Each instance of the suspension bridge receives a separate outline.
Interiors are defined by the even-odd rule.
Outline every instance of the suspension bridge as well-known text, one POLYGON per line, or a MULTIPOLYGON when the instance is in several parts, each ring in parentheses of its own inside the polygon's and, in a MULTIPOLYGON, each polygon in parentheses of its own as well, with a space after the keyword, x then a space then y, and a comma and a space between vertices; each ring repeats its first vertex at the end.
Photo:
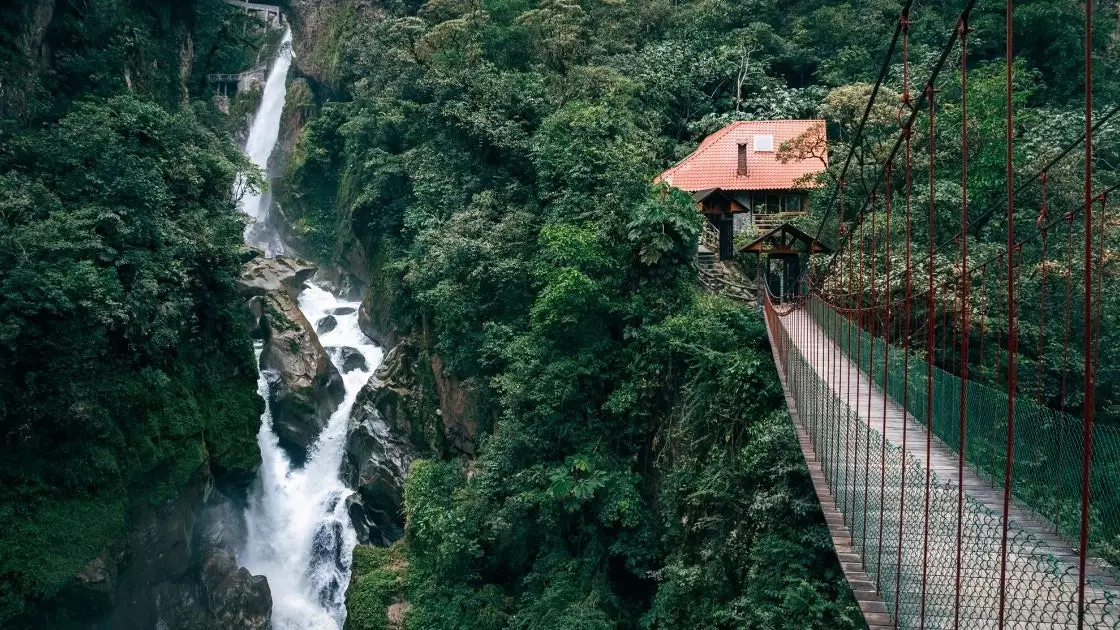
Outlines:
POLYGON ((969 116, 969 35, 975 0, 966 2, 925 78, 915 80, 910 47, 912 1, 905 2, 875 85, 813 237, 836 245, 818 250, 808 245, 798 287, 776 290, 767 264, 760 267, 757 293, 786 398, 841 564, 870 628, 1120 628, 1120 422, 1115 387, 1101 374, 1118 303, 1111 285, 1119 261, 1110 195, 1119 188, 1094 154, 1094 137, 1120 109, 1097 112, 1093 102, 1093 1, 1084 3, 1084 131, 1047 155, 1026 159, 1016 154, 1013 2, 1005 2, 1005 137, 980 138, 969 116), (977 151, 969 142, 997 142, 1004 148, 1000 202, 978 207, 970 203, 970 159, 977 151), (902 84, 897 130, 867 151, 868 118, 888 79, 902 84), (960 192, 947 201, 935 181, 947 169, 960 178, 960 192), (884 156, 857 176, 850 172, 857 152, 861 164, 875 154, 884 156), (945 234, 945 207, 955 204, 956 228, 945 234), (1006 231, 1006 239, 991 243, 992 229, 1006 231), (1054 199, 1076 200, 1067 207, 1051 208, 1054 199), (955 112, 945 124, 938 115, 947 109, 955 112), (980 225, 990 238, 979 241, 980 225))

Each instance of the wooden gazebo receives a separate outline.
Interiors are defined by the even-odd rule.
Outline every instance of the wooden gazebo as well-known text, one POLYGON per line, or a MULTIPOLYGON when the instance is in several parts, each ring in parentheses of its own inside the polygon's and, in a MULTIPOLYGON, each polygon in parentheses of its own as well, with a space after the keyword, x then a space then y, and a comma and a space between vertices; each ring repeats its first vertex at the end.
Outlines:
POLYGON ((770 230, 739 250, 743 253, 754 253, 760 256, 759 262, 764 274, 764 281, 770 285, 770 291, 784 299, 788 288, 797 287, 802 268, 802 259, 814 254, 829 254, 833 250, 789 223, 784 223, 770 230), (776 279, 773 267, 774 260, 781 261, 781 269, 777 270, 776 279))

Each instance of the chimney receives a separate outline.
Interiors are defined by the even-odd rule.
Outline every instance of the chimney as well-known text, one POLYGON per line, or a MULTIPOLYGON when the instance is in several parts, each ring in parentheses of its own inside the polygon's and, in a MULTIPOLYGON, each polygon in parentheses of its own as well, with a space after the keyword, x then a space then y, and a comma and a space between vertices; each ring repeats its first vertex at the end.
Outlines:
POLYGON ((747 164, 747 144, 743 143, 738 143, 738 153, 737 176, 746 176, 748 171, 747 164))

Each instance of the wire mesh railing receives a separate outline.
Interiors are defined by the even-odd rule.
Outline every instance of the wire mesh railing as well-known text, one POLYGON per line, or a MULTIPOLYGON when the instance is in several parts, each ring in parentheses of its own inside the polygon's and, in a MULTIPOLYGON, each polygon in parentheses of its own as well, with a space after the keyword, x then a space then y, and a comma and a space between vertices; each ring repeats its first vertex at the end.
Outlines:
MULTIPOLYGON (((964 493, 959 493, 955 474, 944 474, 946 458, 932 457, 927 468, 925 450, 912 448, 904 452, 898 433, 901 409, 894 401, 902 399, 900 374, 903 352, 891 349, 891 364, 882 377, 886 344, 864 333, 852 328, 852 344, 847 344, 850 321, 817 300, 783 315, 767 300, 765 313, 785 383, 851 535, 850 545, 857 551, 896 625, 901 628, 997 628, 1003 596, 1003 628, 1077 628, 1079 574, 1074 555, 1015 521, 1008 524, 1007 579, 1001 582, 1002 515, 966 481, 964 493), (863 369, 855 369, 855 349, 863 369), (886 385, 886 401, 880 387, 886 385)), ((1085 628, 1120 628, 1120 600, 1109 581, 1091 576, 1086 585, 1085 628)), ((935 378, 934 399, 946 401, 934 405, 933 427, 947 444, 955 436, 947 428, 956 417, 948 399, 954 394, 951 374, 935 378)), ((914 408, 926 405, 926 362, 911 360, 910 396, 914 408)), ((909 420, 914 426, 907 442, 924 440, 925 411, 909 420)), ((999 409, 983 406, 993 401, 978 393, 975 413, 999 415, 999 409)), ((987 457, 983 442, 965 447, 987 457)), ((937 448, 955 461, 955 454, 940 443, 937 448)))
MULTIPOLYGON (((1080 485, 1083 430, 1081 419, 1044 406, 1027 396, 1016 397, 1013 459, 1013 496, 1070 541, 1078 538, 1081 502, 1080 485)), ((906 399, 908 414, 917 422, 928 427, 948 447, 958 452, 960 441, 961 378, 938 367, 933 368, 933 418, 927 418, 927 357, 911 352, 907 374, 903 348, 888 346, 882 337, 872 335, 815 296, 808 303, 807 310, 820 327, 849 359, 855 362, 899 406, 906 399)), ((967 385, 966 407, 965 462, 994 488, 1003 488, 1006 461, 1008 394, 987 385, 970 381, 967 385)), ((1120 486, 1120 428, 1098 424, 1093 427, 1093 457, 1090 482, 1090 550, 1100 558, 1115 559, 1120 548, 1120 494, 1114 490, 1120 486)))

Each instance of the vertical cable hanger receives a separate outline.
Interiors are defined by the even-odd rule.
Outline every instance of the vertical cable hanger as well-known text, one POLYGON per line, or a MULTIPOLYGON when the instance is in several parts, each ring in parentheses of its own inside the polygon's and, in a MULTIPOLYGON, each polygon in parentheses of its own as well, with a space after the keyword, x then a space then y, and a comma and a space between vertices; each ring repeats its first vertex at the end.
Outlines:
POLYGON ((1093 144, 1091 135, 1093 112, 1093 0, 1085 0, 1085 30, 1084 71, 1085 123, 1086 131, 1084 165, 1084 204, 1085 220, 1084 261, 1085 288, 1084 301, 1084 394, 1082 431, 1081 508, 1079 533, 1078 604, 1078 629, 1083 630, 1085 621, 1085 601, 1086 561, 1089 531, 1090 483, 1093 431, 1095 408, 1094 367, 1092 317, 1092 294, 1093 180, 1093 144))
POLYGON ((962 578, 962 550, 964 499, 964 462, 966 450, 968 361, 968 300, 969 280, 967 263, 968 191, 968 157, 967 60, 967 39, 969 28, 967 17, 963 16, 958 22, 959 36, 961 47, 961 89, 962 161, 962 192, 961 213, 962 219, 960 237, 962 271, 960 291, 961 378, 959 420, 958 491, 954 607, 954 628, 960 629, 961 582, 962 578))

